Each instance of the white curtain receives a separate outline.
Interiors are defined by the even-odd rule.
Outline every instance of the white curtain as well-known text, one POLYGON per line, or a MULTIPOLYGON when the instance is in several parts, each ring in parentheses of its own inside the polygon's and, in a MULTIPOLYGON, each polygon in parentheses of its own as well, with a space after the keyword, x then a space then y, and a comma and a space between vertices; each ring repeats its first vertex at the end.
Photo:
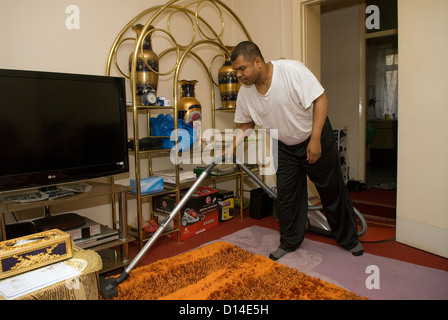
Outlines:
POLYGON ((379 119, 398 119, 398 50, 388 48, 388 46, 379 46, 378 50, 377 67, 377 90, 376 113, 376 117, 379 119))

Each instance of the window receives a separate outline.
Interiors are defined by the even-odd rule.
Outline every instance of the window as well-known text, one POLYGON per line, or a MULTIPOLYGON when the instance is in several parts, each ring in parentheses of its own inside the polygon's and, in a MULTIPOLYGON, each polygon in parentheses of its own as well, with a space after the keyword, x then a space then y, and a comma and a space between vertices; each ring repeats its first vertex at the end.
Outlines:
POLYGON ((391 49, 389 50, 384 50, 384 55, 380 55, 378 59, 384 59, 384 68, 379 70, 383 74, 379 74, 381 86, 380 87, 381 92, 380 93, 380 118, 389 119, 398 119, 398 53, 396 49, 391 49))
POLYGON ((391 36, 377 37, 368 39, 366 49, 366 69, 367 99, 368 103, 367 110, 367 120, 398 120, 398 39, 396 34, 391 36))

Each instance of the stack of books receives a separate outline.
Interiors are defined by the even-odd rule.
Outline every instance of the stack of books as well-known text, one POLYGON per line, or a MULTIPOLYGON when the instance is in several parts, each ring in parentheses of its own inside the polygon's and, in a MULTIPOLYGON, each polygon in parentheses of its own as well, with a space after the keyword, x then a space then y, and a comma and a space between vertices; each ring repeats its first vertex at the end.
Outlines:
MULTIPOLYGON (((165 170, 159 171, 154 173, 155 176, 162 178, 164 183, 168 183, 175 184, 176 182, 176 174, 174 169, 167 169, 169 170, 165 170)), ((179 182, 185 182, 193 180, 197 179, 196 178, 196 174, 192 171, 185 171, 180 168, 179 175, 179 182)))
MULTIPOLYGON (((216 166, 210 171, 209 176, 216 176, 227 175, 235 172, 236 166, 235 164, 220 164, 216 166)), ((206 166, 198 166, 192 171, 198 176, 208 167, 206 166)))

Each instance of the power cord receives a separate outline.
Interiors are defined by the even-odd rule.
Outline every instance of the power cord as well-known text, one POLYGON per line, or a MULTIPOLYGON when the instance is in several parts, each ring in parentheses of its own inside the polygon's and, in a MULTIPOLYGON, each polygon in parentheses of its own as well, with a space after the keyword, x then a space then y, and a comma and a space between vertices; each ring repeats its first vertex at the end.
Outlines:
POLYGON ((392 238, 380 240, 370 241, 359 241, 362 243, 382 243, 387 242, 394 241, 397 239, 394 237, 392 238))

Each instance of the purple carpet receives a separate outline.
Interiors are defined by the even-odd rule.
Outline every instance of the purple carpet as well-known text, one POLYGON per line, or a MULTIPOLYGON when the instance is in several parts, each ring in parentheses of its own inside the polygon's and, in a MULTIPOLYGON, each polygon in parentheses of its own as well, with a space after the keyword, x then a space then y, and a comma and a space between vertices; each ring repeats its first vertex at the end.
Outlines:
MULTIPOLYGON (((277 262, 299 270, 309 275, 334 284, 351 291, 374 300, 448 300, 448 272, 440 270, 416 265, 388 258, 381 257, 365 253, 363 256, 357 257, 340 247, 305 239, 300 248, 294 252, 286 255, 277 262)), ((221 238, 220 241, 226 241, 256 254, 267 256, 279 246, 279 235, 277 231, 267 228, 252 226, 221 238)))

